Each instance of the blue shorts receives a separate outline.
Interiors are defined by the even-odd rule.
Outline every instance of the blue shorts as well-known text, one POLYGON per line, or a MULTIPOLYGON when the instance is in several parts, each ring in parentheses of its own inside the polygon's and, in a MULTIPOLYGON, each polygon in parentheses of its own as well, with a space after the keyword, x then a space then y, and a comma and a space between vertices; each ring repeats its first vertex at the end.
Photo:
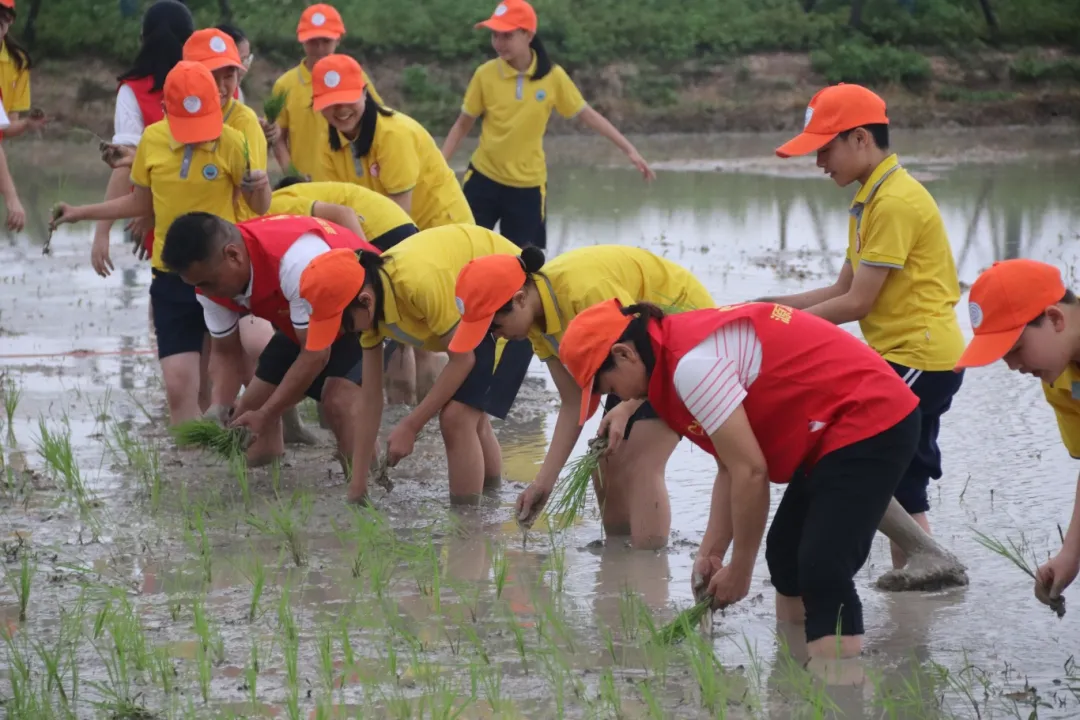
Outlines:
POLYGON ((188 352, 201 353, 208 330, 205 322, 202 305, 197 300, 194 287, 184 282, 179 275, 154 269, 152 273, 152 281, 150 287, 151 306, 159 359, 188 352))

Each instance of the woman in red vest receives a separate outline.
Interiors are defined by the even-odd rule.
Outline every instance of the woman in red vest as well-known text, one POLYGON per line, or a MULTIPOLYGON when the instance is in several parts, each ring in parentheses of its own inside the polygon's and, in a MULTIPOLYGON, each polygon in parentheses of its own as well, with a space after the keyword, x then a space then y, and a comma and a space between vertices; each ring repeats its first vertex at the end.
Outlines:
POLYGON ((769 530, 765 555, 776 597, 777 620, 804 624, 810 657, 826 659, 858 655, 864 630, 861 605, 853 578, 866 560, 877 528, 915 449, 919 435, 918 399, 880 356, 846 331, 814 316, 772 303, 750 303, 665 316, 657 307, 644 304, 623 307, 613 299, 585 310, 570 322, 560 346, 561 359, 584 392, 580 417, 582 425, 595 412, 602 394, 613 393, 624 399, 645 398, 671 428, 717 458, 718 469, 707 527, 694 566, 693 591, 711 596, 716 609, 746 598, 769 511, 769 481, 788 485, 769 530), (723 561, 731 545, 729 564, 723 561))

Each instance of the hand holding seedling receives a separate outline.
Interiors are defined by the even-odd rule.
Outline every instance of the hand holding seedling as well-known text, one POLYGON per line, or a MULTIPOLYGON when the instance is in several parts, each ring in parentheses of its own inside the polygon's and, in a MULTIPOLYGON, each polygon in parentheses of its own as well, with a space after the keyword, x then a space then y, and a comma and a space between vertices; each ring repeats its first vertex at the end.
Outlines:
POLYGON ((520 524, 526 527, 530 527, 549 500, 553 487, 541 481, 533 481, 517 498, 516 506, 517 518, 520 524))
POLYGON ((248 170, 242 179, 241 188, 245 193, 254 193, 265 187, 265 188, 270 189, 269 178, 265 170, 248 170))
POLYGON ((596 437, 606 438, 608 443, 605 455, 610 455, 618 450, 626 435, 626 429, 631 417, 638 406, 624 401, 603 416, 596 437))
POLYGON ((101 158, 110 168, 115 169, 123 167, 131 167, 135 156, 136 148, 129 146, 119 145, 103 142, 98 145, 101 158))
POLYGON ((20 231, 25 227, 26 213, 18 198, 14 198, 8 201, 7 206, 7 226, 10 231, 20 231))
POLYGON ((411 455, 414 450, 415 442, 417 433, 404 422, 399 422, 391 432, 388 441, 388 467, 395 467, 403 459, 411 455))
POLYGON ((250 431, 254 437, 259 437, 265 432, 272 419, 264 410, 259 409, 245 411, 230 424, 229 427, 236 428, 245 428, 250 431))
POLYGON ((722 558, 714 555, 703 556, 699 555, 695 560, 693 567, 691 580, 692 590, 695 600, 699 601, 708 595, 708 588, 714 575, 724 567, 722 558))
POLYGON ((1064 599, 1061 594, 1075 579, 1080 571, 1080 559, 1063 550, 1039 567, 1035 573, 1035 595, 1040 601, 1054 609, 1060 617, 1064 615, 1065 610, 1064 599))
POLYGON ((203 414, 201 417, 204 420, 209 420, 214 422, 223 427, 228 427, 233 408, 223 405, 211 405, 203 414))
POLYGON ((281 131, 278 125, 274 122, 265 119, 261 119, 260 124, 265 136, 268 145, 272 146, 280 140, 281 136, 281 131))
MULTIPOLYGON (((50 233, 54 232, 59 225, 77 222, 81 220, 78 214, 78 208, 62 202, 59 202, 53 207, 49 224, 49 229, 50 233)), ((10 208, 9 210, 9 225, 10 223, 10 208)))
POLYGON ((27 128, 36 131, 43 129, 49 121, 44 111, 39 108, 32 108, 29 112, 27 118, 27 128))
POLYGON ((745 598, 749 593, 752 577, 752 570, 743 570, 734 565, 727 565, 716 569, 709 581, 705 593, 713 598, 712 609, 722 609, 745 598))

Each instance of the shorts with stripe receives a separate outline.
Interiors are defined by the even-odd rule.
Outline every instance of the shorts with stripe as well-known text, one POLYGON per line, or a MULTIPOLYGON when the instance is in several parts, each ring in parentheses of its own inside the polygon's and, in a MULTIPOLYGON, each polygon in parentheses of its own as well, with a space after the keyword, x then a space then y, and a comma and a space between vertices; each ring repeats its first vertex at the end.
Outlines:
POLYGON ((504 185, 480 173, 470 164, 465 176, 463 191, 472 211, 476 224, 492 230, 498 222, 500 234, 522 248, 531 245, 542 249, 546 247, 546 186, 538 186, 521 188, 504 185))
POLYGON ((960 389, 963 379, 963 372, 943 371, 924 371, 889 362, 891 366, 919 399, 921 422, 920 436, 916 452, 895 493, 896 500, 911 514, 924 513, 929 510, 928 487, 931 479, 940 479, 942 475, 942 464, 938 438, 941 417, 950 409, 953 397, 960 389))

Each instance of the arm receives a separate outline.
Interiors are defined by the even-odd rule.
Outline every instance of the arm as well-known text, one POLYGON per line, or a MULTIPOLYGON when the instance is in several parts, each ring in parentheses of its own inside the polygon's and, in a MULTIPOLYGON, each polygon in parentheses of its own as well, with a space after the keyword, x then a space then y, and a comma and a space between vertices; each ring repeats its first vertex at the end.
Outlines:
POLYGON ((6 203, 9 215, 17 210, 21 214, 23 211, 12 176, 9 170, 6 158, 6 154, 0 146, 0 192, 6 203))
POLYGON ((549 491, 554 487, 561 471, 565 466, 581 434, 581 427, 578 423, 582 390, 556 355, 545 361, 558 391, 561 403, 549 448, 534 481, 541 484, 549 491))
POLYGON ((239 393, 243 382, 241 370, 243 366, 244 354, 239 332, 235 330, 225 337, 211 337, 210 357, 208 372, 212 385, 212 393, 211 404, 223 407, 232 407, 239 393))
MULTIPOLYGON (((465 353, 448 352, 449 360, 436 379, 431 389, 425 397, 400 423, 415 435, 449 402, 460 387, 475 364, 475 355, 472 351, 465 353)), ((453 331, 442 338, 448 344, 453 335, 453 331)))
POLYGON ((449 163, 460 142, 463 138, 467 137, 475 123, 476 118, 466 113, 461 112, 448 134, 442 147, 442 154, 449 163))
POLYGON ((358 420, 352 462, 352 477, 348 493, 349 501, 359 501, 367 493, 367 479, 380 426, 384 403, 383 390, 383 347, 381 343, 373 348, 363 348, 361 395, 357 410, 358 420))
POLYGON ((74 207, 64 206, 66 209, 61 219, 66 222, 75 222, 85 220, 114 220, 146 216, 153 213, 153 199, 150 189, 140 185, 136 185, 134 191, 106 202, 83 206, 74 207))
POLYGON ((796 309, 802 310, 840 296, 846 293, 851 287, 854 275, 851 263, 846 259, 839 275, 833 285, 787 296, 763 297, 755 300, 759 302, 769 302, 781 304, 796 309))
POLYGON ((583 123, 610 141, 626 154, 631 161, 643 174, 648 179, 654 179, 655 175, 642 158, 635 147, 601 114, 590 106, 586 106, 578 116, 583 123))
MULTIPOLYGON (((104 199, 105 203, 130 194, 130 168, 118 167, 112 171, 108 182, 104 199)), ((103 238, 106 243, 115 220, 107 219, 98 222, 95 227, 95 241, 99 238, 103 238)))
POLYGON ((261 175, 259 182, 255 183, 253 188, 246 183, 241 183, 241 192, 249 208, 258 215, 264 215, 269 211, 272 198, 272 191, 267 177, 265 171, 251 171, 261 175))
POLYGON ((846 292, 806 308, 806 312, 816 315, 837 325, 863 319, 871 310, 892 268, 862 263, 854 274, 853 281, 846 292))
POLYGON ((280 168, 283 173, 288 173, 292 163, 289 146, 289 131, 285 128, 281 128, 276 140, 272 146, 274 156, 280 168))
POLYGON ((722 465, 718 464, 718 470, 711 496, 710 512, 705 533, 698 552, 698 556, 713 556, 724 559, 733 539, 733 520, 731 490, 731 478, 727 471, 722 465))
POLYGON ((299 355, 289 368, 282 380, 261 409, 268 421, 276 419, 282 415, 284 411, 302 400, 306 391, 313 381, 326 366, 330 356, 330 348, 315 352, 305 349, 307 328, 295 328, 301 349, 299 355))
POLYGON ((312 206, 312 215, 335 223, 352 231, 361 239, 366 240, 363 230, 356 212, 348 207, 331 203, 319 202, 314 202, 312 206))

